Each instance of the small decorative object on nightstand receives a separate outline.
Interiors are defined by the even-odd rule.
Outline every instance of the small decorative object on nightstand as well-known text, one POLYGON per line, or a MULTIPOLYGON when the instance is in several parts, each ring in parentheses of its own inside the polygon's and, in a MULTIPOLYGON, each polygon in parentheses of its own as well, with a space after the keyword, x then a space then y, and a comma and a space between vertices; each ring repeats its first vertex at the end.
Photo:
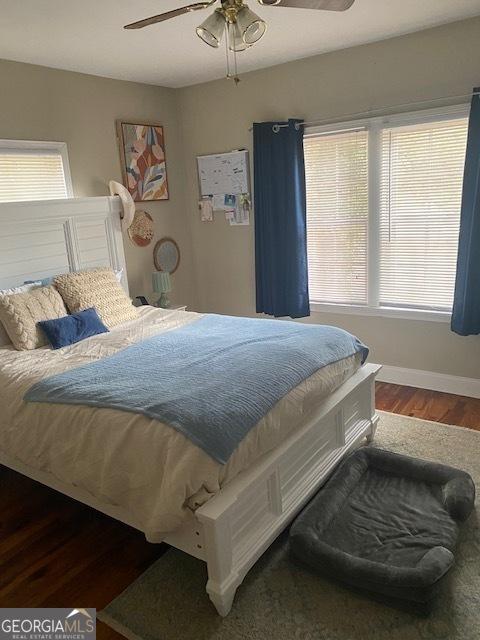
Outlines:
POLYGON ((133 305, 136 307, 142 306, 146 306, 149 304, 145 296, 136 296, 133 301, 133 305))
POLYGON ((154 291, 161 294, 159 299, 156 306, 167 309, 170 308, 170 302, 167 294, 172 290, 170 276, 168 272, 159 271, 152 273, 152 286, 154 291))

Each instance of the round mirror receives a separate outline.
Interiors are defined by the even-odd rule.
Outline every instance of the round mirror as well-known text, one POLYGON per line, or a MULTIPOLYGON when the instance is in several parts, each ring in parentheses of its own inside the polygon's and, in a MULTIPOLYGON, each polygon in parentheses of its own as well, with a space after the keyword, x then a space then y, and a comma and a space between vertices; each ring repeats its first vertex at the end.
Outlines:
POLYGON ((180 259, 180 252, 177 243, 171 238, 166 237, 157 242, 154 249, 154 262, 156 270, 170 273, 174 273, 178 267, 180 259))

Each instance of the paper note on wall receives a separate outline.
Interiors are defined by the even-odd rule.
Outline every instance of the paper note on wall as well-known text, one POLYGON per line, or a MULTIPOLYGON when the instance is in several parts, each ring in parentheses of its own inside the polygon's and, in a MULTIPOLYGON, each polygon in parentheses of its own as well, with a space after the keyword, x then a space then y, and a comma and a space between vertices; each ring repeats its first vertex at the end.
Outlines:
POLYGON ((236 197, 236 205, 234 210, 233 215, 229 220, 230 226, 246 226, 250 224, 250 201, 247 195, 245 194, 236 197))
POLYGON ((201 221, 206 222, 213 222, 213 213, 212 198, 205 198, 199 201, 199 206, 201 221))
POLYGON ((234 201, 232 205, 231 197, 224 194, 218 194, 212 196, 213 209, 216 211, 224 211, 231 210, 235 207, 234 201))

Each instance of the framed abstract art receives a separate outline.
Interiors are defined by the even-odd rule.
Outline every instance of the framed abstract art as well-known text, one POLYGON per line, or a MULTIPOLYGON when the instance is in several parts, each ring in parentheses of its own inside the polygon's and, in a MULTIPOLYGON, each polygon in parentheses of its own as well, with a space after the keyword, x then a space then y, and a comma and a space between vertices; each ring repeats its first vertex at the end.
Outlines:
POLYGON ((169 196, 166 164, 164 131, 162 126, 154 124, 139 124, 117 121, 117 127, 124 184, 128 189, 134 201, 138 202, 156 200, 168 200, 169 196))

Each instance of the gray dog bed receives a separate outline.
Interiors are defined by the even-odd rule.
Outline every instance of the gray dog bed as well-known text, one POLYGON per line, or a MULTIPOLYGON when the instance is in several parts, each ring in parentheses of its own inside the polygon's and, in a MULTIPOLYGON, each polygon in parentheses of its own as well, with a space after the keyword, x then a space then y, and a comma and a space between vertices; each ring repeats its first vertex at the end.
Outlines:
POLYGON ((290 532, 290 544, 294 555, 315 570, 343 581, 354 587, 391 597, 422 603, 430 601, 435 595, 441 581, 454 562, 453 551, 458 537, 458 522, 466 519, 474 507, 475 487, 469 474, 447 466, 416 459, 373 448, 364 448, 350 455, 295 521, 290 532))

